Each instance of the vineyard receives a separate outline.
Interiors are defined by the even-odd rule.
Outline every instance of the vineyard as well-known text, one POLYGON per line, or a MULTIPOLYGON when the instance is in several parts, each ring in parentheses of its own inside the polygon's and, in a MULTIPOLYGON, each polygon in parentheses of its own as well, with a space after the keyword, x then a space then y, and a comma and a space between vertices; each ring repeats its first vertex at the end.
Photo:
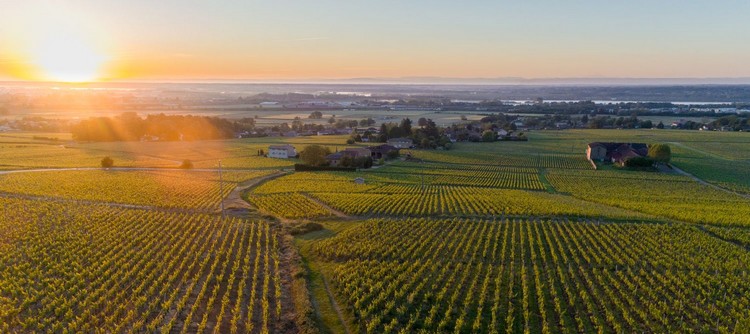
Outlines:
POLYGON ((351 215, 402 216, 435 216, 448 215, 471 216, 524 215, 561 215, 584 216, 600 216, 626 218, 644 216, 639 213, 592 203, 561 195, 517 190, 465 187, 457 187, 406 185, 394 185, 385 186, 366 193, 315 193, 311 195, 339 210, 351 215))
POLYGON ((574 172, 558 170, 549 172, 547 178, 558 191, 568 193, 584 200, 665 217, 696 223, 738 226, 750 226, 750 200, 743 197, 700 184, 687 177, 652 173, 634 173, 599 171, 578 171, 574 172), (619 188, 623 191, 612 191, 619 188))
POLYGON ((331 212, 312 200, 298 193, 292 193, 290 194, 256 195, 247 197, 248 201, 260 209, 273 215, 289 219, 310 218, 326 217, 331 216, 331 212))
POLYGON ((177 208, 199 210, 213 210, 217 208, 220 200, 220 190, 224 190, 222 196, 226 196, 240 181, 267 175, 271 171, 239 172, 224 172, 225 186, 221 189, 217 173, 205 172, 177 171, 120 171, 88 170, 86 171, 55 171, 28 173, 15 173, 0 175, 0 192, 75 200, 127 204, 168 208, 177 208))
POLYGON ((335 266, 331 279, 336 292, 345 302, 361 330, 370 333, 406 333, 424 330, 431 332, 583 333, 596 332, 730 332, 747 328, 750 323, 750 254, 737 246, 717 240, 691 226, 527 218, 499 220, 376 220, 364 222, 316 245, 314 251, 335 266))
POLYGON ((279 237, 266 222, 235 219, 222 220, 216 216, 132 209, 114 209, 105 205, 85 205, 71 206, 48 202, 0 198, 4 213, 0 218, 0 301, 0 332, 132 332, 191 333, 200 332, 223 333, 266 333, 279 327, 286 305, 283 299, 279 237))
POLYGON ((401 150, 402 157, 371 169, 348 172, 290 172, 294 159, 272 159, 257 155, 271 144, 322 145, 338 150, 349 136, 274 137, 193 142, 74 143, 67 137, 51 141, 53 135, 1 134, 0 144, 0 333, 50 332, 55 333, 307 333, 312 328, 335 333, 605 333, 742 332, 750 328, 750 201, 741 194, 749 194, 747 138, 743 135, 674 131, 608 130, 574 130, 529 132, 529 142, 457 143, 449 150, 401 150), (666 142, 673 146, 673 164, 723 190, 678 173, 631 171, 608 166, 594 170, 584 156, 585 143, 596 140, 666 142), (104 155, 111 155, 118 167, 154 167, 158 168, 96 169, 104 155), (51 167, 89 167, 77 170, 9 171, 4 170, 51 167), (175 169, 184 158, 194 163, 194 170, 175 169), (225 169, 220 184, 217 169, 220 158, 225 169), (218 213, 221 202, 232 209, 218 213))

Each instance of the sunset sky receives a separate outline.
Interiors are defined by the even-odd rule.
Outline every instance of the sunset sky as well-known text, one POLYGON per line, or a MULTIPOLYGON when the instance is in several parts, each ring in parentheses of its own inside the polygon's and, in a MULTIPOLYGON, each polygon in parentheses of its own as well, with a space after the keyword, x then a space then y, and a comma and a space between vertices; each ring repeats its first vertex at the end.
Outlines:
POLYGON ((439 1, 405 0, 361 1, 302 0, 246 1, 141 0, 119 1, 28 1, 0 1, 0 79, 85 81, 94 80, 287 79, 292 80, 373 77, 391 78, 412 76, 553 78, 558 77, 750 77, 750 2, 744 1, 583 1, 439 1))

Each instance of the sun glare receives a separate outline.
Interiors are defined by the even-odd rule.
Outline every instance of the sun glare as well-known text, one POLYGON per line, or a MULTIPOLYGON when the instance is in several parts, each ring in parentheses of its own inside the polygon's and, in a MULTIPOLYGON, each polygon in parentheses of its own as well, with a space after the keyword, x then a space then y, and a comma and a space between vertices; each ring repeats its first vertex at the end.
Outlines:
POLYGON ((68 82, 88 82, 97 80, 101 75, 102 67, 106 59, 103 53, 96 49, 95 44, 85 38, 83 33, 75 31, 67 27, 56 27, 59 29, 51 29, 38 38, 31 51, 31 61, 44 80, 68 82))

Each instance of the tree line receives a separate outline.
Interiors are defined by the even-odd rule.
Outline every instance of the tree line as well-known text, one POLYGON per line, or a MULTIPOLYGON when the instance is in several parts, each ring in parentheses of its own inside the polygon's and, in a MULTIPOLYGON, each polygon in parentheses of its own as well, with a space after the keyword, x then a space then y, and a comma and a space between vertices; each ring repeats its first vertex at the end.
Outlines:
POLYGON ((241 120, 235 121, 215 117, 184 115, 169 115, 161 114, 149 115, 144 118, 139 117, 136 113, 129 112, 113 117, 93 117, 82 121, 72 126, 71 131, 74 139, 80 141, 127 141, 150 140, 169 141, 223 139, 234 138, 236 132, 252 127, 254 123, 241 120))

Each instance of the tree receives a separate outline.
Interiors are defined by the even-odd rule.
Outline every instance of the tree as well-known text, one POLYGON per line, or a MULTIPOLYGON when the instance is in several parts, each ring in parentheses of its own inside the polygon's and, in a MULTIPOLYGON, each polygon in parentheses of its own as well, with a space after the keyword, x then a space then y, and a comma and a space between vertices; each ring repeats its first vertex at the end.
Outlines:
POLYGON ((373 165, 373 159, 369 156, 365 156, 367 157, 358 157, 353 160, 352 166, 354 167, 361 168, 366 168, 364 169, 371 168, 373 165))
POLYGON ((318 145, 309 145, 302 150, 299 154, 301 160, 306 164, 312 166, 321 166, 327 163, 325 157, 331 153, 329 148, 318 145))
POLYGON ((333 117, 329 118, 328 122, 329 124, 333 124, 336 123, 336 119, 335 116, 331 116, 333 117))
POLYGON ((183 169, 191 169, 193 168, 193 164, 190 160, 186 159, 181 163, 180 168, 183 169))
POLYGON ((322 112, 318 111, 313 111, 308 117, 308 118, 313 119, 322 119, 323 115, 322 112))
POLYGON ((302 130, 303 126, 303 123, 300 117, 298 116, 296 117, 295 117, 292 123, 292 128, 298 130, 302 130))
POLYGON ((354 165, 354 160, 351 156, 347 155, 344 155, 341 159, 339 163, 339 166, 344 167, 353 167, 354 165))
POLYGON ((400 126, 402 134, 406 136, 410 136, 412 133, 412 122, 409 118, 405 118, 401 120, 400 126))
POLYGON ((428 123, 427 119, 423 117, 422 117, 418 119, 418 126, 423 127, 425 127, 428 123))
POLYGON ((388 137, 391 138, 399 138, 403 136, 404 135, 401 128, 397 126, 393 126, 389 128, 388 133, 388 137))
POLYGON ((114 165, 113 159, 108 156, 106 156, 101 160, 101 164, 102 168, 108 168, 113 167, 113 163, 114 165))
POLYGON ((487 142, 492 142, 496 140, 496 136, 497 137, 495 132, 491 130, 485 130, 482 134, 482 141, 487 142))
POLYGON ((436 123, 430 119, 427 119, 426 122, 425 126, 422 130, 425 136, 435 139, 439 137, 439 130, 437 127, 436 123))
POLYGON ((648 153, 648 157, 658 162, 663 163, 668 163, 671 159, 671 149, 669 145, 665 144, 653 144, 649 146, 648 153))
POLYGON ((657 125, 656 128, 659 129, 664 129, 665 126, 661 120, 657 125))

